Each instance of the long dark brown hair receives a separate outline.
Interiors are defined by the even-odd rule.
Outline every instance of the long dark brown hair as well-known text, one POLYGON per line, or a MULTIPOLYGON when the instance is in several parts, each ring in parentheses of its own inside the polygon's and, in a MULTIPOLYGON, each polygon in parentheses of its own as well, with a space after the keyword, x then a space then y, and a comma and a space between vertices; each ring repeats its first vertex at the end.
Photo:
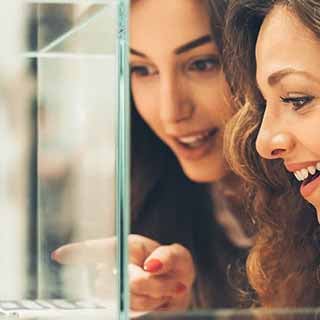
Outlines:
POLYGON ((263 116, 264 102, 257 87, 256 78, 255 46, 260 28, 265 17, 277 5, 284 6, 296 14, 306 27, 313 31, 320 41, 320 1, 316 0, 231 0, 227 16, 225 31, 225 53, 227 77, 239 107, 237 114, 229 123, 226 133, 225 145, 231 167, 247 181, 250 195, 252 219, 255 223, 258 231, 255 244, 250 253, 247 263, 247 271, 250 283, 257 292, 262 305, 277 307, 306 307, 320 305, 320 280, 318 232, 315 210, 299 195, 298 184, 293 177, 286 172, 282 160, 264 160, 259 157, 255 147, 255 143, 263 116))
MULTIPOLYGON (((227 271, 228 265, 241 255, 242 251, 231 244, 221 227, 214 221, 213 214, 214 210, 211 198, 205 184, 194 183, 185 176, 176 158, 168 147, 161 142, 139 115, 132 100, 132 126, 131 171, 132 175, 131 196, 132 219, 131 224, 131 232, 144 235, 158 241, 163 244, 180 243, 190 250, 195 261, 197 272, 195 295, 196 305, 208 308, 215 307, 231 307, 236 305, 235 293, 228 282, 227 277, 227 271)), ((201 0, 207 6, 212 28, 213 37, 221 53, 222 49, 222 30, 227 1, 217 0, 201 0)))

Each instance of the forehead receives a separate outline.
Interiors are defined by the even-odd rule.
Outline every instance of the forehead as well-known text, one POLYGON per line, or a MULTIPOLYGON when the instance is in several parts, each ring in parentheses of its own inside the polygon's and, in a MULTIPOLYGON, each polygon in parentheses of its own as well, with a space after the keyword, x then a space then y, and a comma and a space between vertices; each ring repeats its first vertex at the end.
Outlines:
POLYGON ((257 77, 267 73, 271 74, 281 68, 288 68, 292 67, 297 69, 313 71, 317 68, 320 74, 320 41, 311 30, 307 28, 291 10, 283 6, 275 6, 265 19, 261 27, 258 38, 256 48, 257 72, 257 77))
POLYGON ((130 17, 130 45, 135 49, 145 51, 152 50, 152 48, 174 48, 186 42, 203 35, 210 33, 210 21, 203 0, 136 0, 132 2, 130 17))

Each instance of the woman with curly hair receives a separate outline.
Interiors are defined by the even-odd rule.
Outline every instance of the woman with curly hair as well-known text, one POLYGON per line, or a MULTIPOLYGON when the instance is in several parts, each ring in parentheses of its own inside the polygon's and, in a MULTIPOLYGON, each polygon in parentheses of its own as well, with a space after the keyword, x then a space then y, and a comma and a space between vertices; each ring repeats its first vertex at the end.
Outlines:
POLYGON ((234 170, 246 179, 250 191, 252 219, 257 227, 256 241, 247 261, 247 270, 250 283, 256 291, 262 305, 269 307, 310 307, 320 305, 320 243, 319 238, 320 204, 320 1, 314 0, 233 0, 229 7, 226 30, 226 50, 227 72, 233 92, 242 106, 229 125, 226 143, 230 162, 234 170))

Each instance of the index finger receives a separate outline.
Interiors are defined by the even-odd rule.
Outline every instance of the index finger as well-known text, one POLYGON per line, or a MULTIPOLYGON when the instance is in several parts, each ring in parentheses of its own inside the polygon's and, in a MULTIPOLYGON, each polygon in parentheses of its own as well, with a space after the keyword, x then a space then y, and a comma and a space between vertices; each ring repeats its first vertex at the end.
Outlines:
POLYGON ((90 240, 65 245, 55 250, 51 255, 52 259, 62 264, 85 265, 95 264, 100 263, 107 263, 110 257, 114 258, 116 254, 116 237, 110 237, 110 238, 90 240))
MULTIPOLYGON (((52 259, 62 264, 82 265, 87 264, 107 263, 111 256, 113 259, 116 255, 116 249, 117 241, 116 237, 112 237, 103 239, 89 240, 65 245, 55 250, 51 255, 52 259)), ((154 250, 161 245, 153 240, 143 236, 132 234, 128 236, 129 260, 132 263, 142 266, 145 260, 153 250, 154 250)))

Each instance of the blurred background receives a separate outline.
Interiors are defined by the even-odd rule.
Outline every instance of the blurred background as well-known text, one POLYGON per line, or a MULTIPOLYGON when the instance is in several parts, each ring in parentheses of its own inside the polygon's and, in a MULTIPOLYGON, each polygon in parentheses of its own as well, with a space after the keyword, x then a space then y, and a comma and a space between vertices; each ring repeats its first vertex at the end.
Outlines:
MULTIPOLYGON (((52 251, 66 243, 115 235, 115 151, 117 69, 116 58, 117 11, 113 2, 96 4, 86 1, 59 3, 15 0, 2 2, 0 13, 1 58, 0 65, 0 222, 2 229, 0 236, 1 255, 0 272, 1 281, 0 299, 43 298, 86 298, 94 295, 92 280, 94 271, 84 267, 63 267, 53 262, 50 256, 52 251)), ((114 275, 110 273, 110 292, 115 295, 116 283, 114 275)), ((115 269, 115 252, 111 252, 106 263, 115 269)))

